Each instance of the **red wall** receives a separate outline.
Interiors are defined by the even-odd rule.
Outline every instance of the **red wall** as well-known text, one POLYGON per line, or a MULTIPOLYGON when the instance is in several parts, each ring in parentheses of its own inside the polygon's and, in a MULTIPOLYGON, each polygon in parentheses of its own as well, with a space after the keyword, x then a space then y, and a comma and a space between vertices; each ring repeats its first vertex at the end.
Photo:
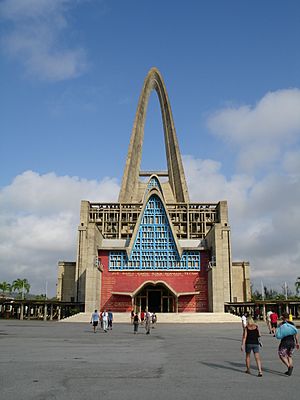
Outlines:
POLYGON ((102 281, 101 300, 100 309, 110 309, 116 312, 129 312, 132 308, 131 297, 122 295, 112 295, 111 292, 126 292, 130 293, 134 291, 147 281, 164 282, 178 293, 185 293, 189 292, 200 291, 200 295, 185 295, 179 296, 178 307, 178 312, 208 312, 208 306, 207 269, 209 258, 209 252, 201 251, 201 271, 161 271, 157 272, 145 271, 108 271, 108 251, 99 251, 99 257, 103 266, 102 281))

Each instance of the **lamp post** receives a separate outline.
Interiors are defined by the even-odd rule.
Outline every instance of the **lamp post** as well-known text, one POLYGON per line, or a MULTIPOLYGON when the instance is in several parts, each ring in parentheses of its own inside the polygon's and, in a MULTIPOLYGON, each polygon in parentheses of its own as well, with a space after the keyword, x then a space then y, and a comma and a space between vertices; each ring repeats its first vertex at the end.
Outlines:
POLYGON ((261 279, 261 291, 262 299, 264 302, 265 298, 265 295, 263 282, 261 279))
MULTIPOLYGON (((287 282, 284 282, 284 289, 285 299, 288 300, 288 289, 287 282)), ((286 305, 286 312, 289 313, 289 307, 287 302, 286 305)))
POLYGON ((43 318, 45 322, 47 319, 47 313, 48 309, 47 304, 47 289, 48 283, 46 280, 45 285, 45 296, 44 311, 44 318, 43 318))

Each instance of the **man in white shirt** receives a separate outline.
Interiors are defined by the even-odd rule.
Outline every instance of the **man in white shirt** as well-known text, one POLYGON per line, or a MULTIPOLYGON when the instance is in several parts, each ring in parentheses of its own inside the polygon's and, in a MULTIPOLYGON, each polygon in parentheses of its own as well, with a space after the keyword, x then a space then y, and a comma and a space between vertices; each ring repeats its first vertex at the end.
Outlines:
POLYGON ((145 326, 146 334, 150 334, 151 318, 152 314, 147 310, 146 309, 145 318, 145 326))
POLYGON ((273 315, 273 310, 272 312, 271 310, 267 312, 266 319, 267 324, 269 331, 270 335, 272 333, 271 318, 272 313, 273 315))
POLYGON ((106 331, 107 333, 108 325, 108 314, 105 309, 102 314, 103 329, 105 333, 106 331))
POLYGON ((243 313, 241 318, 242 322, 242 326, 243 330, 246 328, 247 324, 247 313, 243 313))

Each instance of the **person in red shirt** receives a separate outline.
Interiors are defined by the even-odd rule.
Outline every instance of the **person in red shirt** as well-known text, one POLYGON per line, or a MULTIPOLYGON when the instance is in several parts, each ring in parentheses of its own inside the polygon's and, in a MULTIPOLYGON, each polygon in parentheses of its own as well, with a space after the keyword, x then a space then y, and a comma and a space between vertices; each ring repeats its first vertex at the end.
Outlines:
POLYGON ((275 333, 277 326, 278 318, 278 314, 273 310, 272 314, 270 315, 271 325, 272 332, 274 337, 275 337, 275 333))

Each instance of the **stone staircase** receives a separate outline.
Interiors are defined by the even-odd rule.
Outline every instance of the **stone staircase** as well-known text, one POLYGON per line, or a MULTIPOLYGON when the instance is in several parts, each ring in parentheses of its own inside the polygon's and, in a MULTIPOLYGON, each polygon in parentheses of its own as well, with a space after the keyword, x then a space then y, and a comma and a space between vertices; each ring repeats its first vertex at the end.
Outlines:
MULTIPOLYGON (((227 313, 157 313, 157 322, 160 323, 241 323, 240 317, 227 313)), ((60 322, 78 322, 89 323, 91 318, 91 313, 80 313, 70 317, 60 320, 60 322)), ((130 313, 114 313, 114 323, 130 323, 130 313)))

